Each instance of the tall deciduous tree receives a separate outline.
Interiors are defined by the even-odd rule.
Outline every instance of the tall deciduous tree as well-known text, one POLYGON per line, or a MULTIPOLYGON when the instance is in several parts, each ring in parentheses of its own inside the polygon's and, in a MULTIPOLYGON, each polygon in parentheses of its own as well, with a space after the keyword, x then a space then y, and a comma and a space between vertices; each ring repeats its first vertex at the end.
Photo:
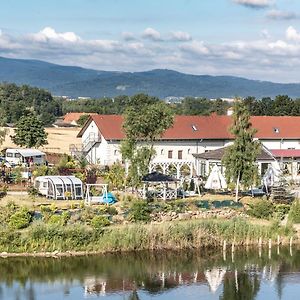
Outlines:
POLYGON ((35 115, 29 114, 28 116, 24 116, 20 118, 16 125, 15 134, 14 136, 11 136, 12 141, 17 145, 30 148, 32 147, 37 148, 44 145, 48 143, 47 140, 47 133, 46 133, 42 123, 35 115))
POLYGON ((126 138, 123 142, 121 148, 122 156, 130 162, 130 170, 129 174, 133 186, 137 186, 140 176, 147 174, 149 164, 155 154, 154 147, 154 143, 163 133, 167 129, 173 125, 173 114, 171 109, 165 103, 154 97, 142 94, 138 94, 130 98, 127 108, 124 115, 124 130, 126 134, 126 138))
POLYGON ((231 132, 234 136, 235 139, 233 145, 230 145, 226 150, 223 159, 223 163, 226 169, 225 172, 227 182, 236 182, 236 202, 238 198, 239 183, 242 183, 246 188, 252 185, 257 174, 257 169, 256 160, 260 150, 260 142, 253 139, 257 129, 252 128, 250 120, 250 115, 245 103, 237 99, 234 104, 233 123, 231 128, 231 132))

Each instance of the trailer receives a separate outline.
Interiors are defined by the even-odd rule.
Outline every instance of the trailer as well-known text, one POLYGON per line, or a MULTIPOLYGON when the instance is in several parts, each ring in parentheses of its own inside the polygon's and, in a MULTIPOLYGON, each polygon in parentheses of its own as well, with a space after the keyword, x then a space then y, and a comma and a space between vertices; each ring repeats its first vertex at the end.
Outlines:
POLYGON ((6 152, 5 157, 6 161, 13 165, 27 164, 28 166, 31 164, 36 164, 40 165, 45 163, 46 161, 46 155, 44 152, 34 149, 24 149, 10 148, 6 150, 6 152))

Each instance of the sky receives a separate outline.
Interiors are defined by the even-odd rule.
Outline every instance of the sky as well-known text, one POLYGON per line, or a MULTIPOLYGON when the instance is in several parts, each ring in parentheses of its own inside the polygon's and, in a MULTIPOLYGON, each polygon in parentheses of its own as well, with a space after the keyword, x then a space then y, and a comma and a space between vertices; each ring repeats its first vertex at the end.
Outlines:
POLYGON ((64 65, 72 65, 101 70, 118 71, 142 71, 154 69, 171 69, 190 74, 227 75, 278 82, 300 82, 300 0, 25 0, 2 0, 0 7, 0 56, 9 58, 36 59, 64 65))

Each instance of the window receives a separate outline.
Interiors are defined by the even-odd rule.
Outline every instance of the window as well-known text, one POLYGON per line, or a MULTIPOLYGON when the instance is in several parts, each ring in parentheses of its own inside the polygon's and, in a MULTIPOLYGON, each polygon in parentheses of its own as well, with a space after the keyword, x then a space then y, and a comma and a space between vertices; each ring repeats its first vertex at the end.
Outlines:
POLYGON ((165 150, 161 149, 161 155, 163 155, 164 151, 165 150))
POLYGON ((21 154, 19 153, 15 153, 15 157, 18 158, 22 157, 21 156, 21 154))
POLYGON ((182 150, 178 150, 178 159, 182 159, 182 157, 183 151, 182 150))
POLYGON ((266 172, 270 164, 271 163, 261 163, 261 176, 265 175, 266 172))
POLYGON ((13 157, 13 153, 6 153, 6 157, 13 157))
POLYGON ((273 129, 275 133, 279 133, 279 128, 273 128, 273 129))
POLYGON ((173 156, 173 152, 174 151, 170 150, 168 152, 168 157, 170 160, 173 156))
POLYGON ((188 149, 188 154, 190 154, 191 149, 188 149))
POLYGON ((114 154, 115 156, 118 155, 118 150, 114 150, 114 154))

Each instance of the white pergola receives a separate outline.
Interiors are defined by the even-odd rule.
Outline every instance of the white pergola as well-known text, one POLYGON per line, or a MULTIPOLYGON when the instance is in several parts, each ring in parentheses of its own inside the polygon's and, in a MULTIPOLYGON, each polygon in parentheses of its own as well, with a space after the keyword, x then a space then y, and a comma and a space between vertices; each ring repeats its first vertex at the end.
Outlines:
POLYGON ((151 162, 149 166, 149 173, 150 173, 156 170, 157 167, 160 167, 162 171, 163 174, 167 174, 167 172, 170 167, 174 167, 176 170, 176 177, 178 180, 181 176, 181 168, 184 166, 188 166, 189 168, 189 177, 191 178, 193 175, 194 166, 195 166, 194 162, 189 160, 173 160, 155 161, 155 160, 151 162))

